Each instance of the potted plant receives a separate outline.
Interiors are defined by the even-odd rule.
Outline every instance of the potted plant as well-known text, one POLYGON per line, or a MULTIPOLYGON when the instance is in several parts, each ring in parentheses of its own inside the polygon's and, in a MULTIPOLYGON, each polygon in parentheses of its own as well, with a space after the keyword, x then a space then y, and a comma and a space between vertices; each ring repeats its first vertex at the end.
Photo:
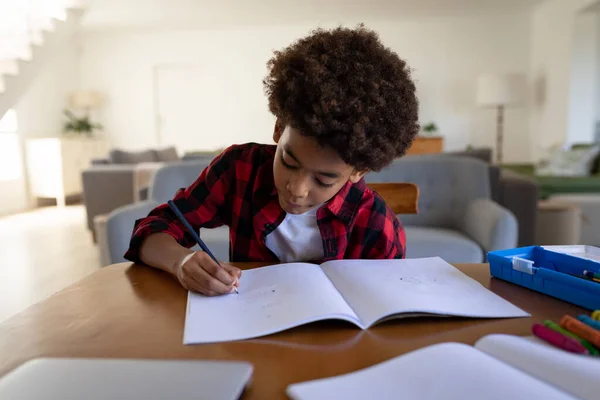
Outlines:
POLYGON ((426 136, 435 136, 438 131, 438 127, 437 126, 434 122, 431 122, 423 126, 423 130, 426 134, 426 136))
POLYGON ((63 125, 63 132, 68 134, 71 133, 83 136, 92 136, 95 130, 99 130, 104 129, 102 125, 98 123, 94 123, 90 121, 89 114, 82 117, 77 117, 74 113, 69 110, 64 110, 64 114, 67 119, 63 125))

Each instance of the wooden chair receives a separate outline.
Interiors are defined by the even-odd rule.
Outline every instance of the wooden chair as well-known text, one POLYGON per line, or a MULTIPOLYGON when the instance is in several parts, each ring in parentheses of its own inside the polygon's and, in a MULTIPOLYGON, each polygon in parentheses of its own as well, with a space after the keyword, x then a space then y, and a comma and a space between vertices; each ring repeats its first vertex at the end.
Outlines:
POLYGON ((418 209, 419 189, 417 185, 412 183, 369 183, 368 186, 382 197, 393 212, 397 214, 418 214, 418 209))

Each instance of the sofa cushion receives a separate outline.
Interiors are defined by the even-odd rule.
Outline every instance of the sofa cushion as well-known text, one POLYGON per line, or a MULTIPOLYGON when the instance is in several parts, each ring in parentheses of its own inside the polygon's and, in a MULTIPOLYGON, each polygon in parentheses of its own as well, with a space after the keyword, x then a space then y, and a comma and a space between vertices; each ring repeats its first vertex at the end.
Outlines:
POLYGON ((163 149, 154 151, 155 153, 156 161, 161 162, 169 162, 178 161, 179 157, 175 148, 176 147, 170 147, 163 149))
POLYGON ((412 258, 431 257, 438 256, 450 263, 480 263, 484 261, 484 255, 480 246, 474 241, 458 231, 447 229, 428 227, 405 226, 407 253, 406 258, 412 258))
POLYGON ((116 164, 135 164, 143 162, 157 162, 155 150, 148 150, 135 152, 131 151, 127 151, 115 149, 110 152, 110 157, 111 163, 116 164))

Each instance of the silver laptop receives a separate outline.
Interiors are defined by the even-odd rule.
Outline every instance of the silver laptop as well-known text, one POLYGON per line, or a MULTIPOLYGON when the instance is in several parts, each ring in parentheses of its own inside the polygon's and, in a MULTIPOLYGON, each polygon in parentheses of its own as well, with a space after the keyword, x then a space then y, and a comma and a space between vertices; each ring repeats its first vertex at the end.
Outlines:
POLYGON ((197 399, 235 400, 241 396, 252 377, 253 369, 251 363, 226 361, 172 360, 91 359, 79 358, 39 358, 27 362, 0 378, 0 399, 49 399, 84 399, 88 400, 103 399, 197 399))

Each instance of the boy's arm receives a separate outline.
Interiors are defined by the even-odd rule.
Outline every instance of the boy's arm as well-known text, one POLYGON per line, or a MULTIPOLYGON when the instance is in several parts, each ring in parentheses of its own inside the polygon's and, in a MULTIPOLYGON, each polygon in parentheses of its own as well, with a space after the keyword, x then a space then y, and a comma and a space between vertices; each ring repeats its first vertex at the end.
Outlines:
MULTIPOLYGON (((212 161, 208 167, 203 170, 195 182, 187 188, 181 189, 175 194, 173 201, 182 212, 196 231, 203 227, 213 228, 229 222, 227 215, 232 214, 223 211, 232 207, 228 204, 231 185, 235 177, 235 163, 238 152, 232 147, 226 150, 212 161)), ((147 264, 165 270, 169 270, 190 252, 189 248, 195 245, 195 241, 176 217, 167 204, 161 204, 151 211, 147 217, 140 219, 135 222, 129 248, 125 254, 125 258, 134 262, 147 264), (175 240, 168 240, 167 235, 175 240), (163 234, 155 237, 158 232, 163 234)))
POLYGON ((193 251, 179 244, 172 235, 159 232, 148 236, 144 241, 140 249, 140 257, 141 261, 148 265, 154 266, 172 274, 177 276, 177 271, 184 258, 193 252, 193 251))

